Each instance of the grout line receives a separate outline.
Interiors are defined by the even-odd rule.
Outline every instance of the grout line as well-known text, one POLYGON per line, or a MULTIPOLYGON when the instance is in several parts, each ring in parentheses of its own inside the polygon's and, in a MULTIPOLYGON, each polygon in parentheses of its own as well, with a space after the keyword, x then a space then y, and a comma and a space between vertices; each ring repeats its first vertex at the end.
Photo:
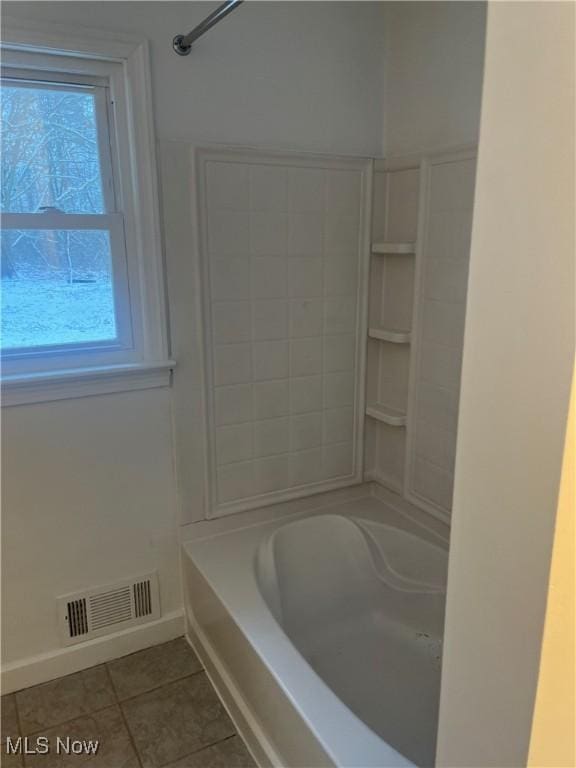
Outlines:
MULTIPOLYGON (((351 445, 353 442, 352 438, 349 440, 325 441, 299 450, 293 450, 270 454, 265 454, 252 457, 254 458, 236 460, 223 463, 217 465, 217 469, 236 466, 240 464, 245 464, 270 458, 285 458, 324 447, 351 445)), ((290 415, 292 419, 302 416, 303 417, 321 416, 326 411, 314 411, 295 414, 290 415)), ((348 408, 353 408, 353 406, 342 406, 342 408, 331 409, 334 410, 344 410, 348 408)), ((278 417, 281 419, 288 417, 278 417)))
MULTIPOLYGON (((12 693, 4 695, 9 695, 16 694, 38 688, 44 687, 63 679, 74 676, 80 675, 83 673, 105 665, 108 662, 102 661, 72 672, 32 685, 28 685, 11 692, 12 693)), ((139 652, 137 651, 127 655, 139 652)), ((117 658, 123 658, 122 656, 117 658)))
POLYGON ((243 744, 245 744, 243 740, 236 731, 233 734, 217 741, 206 744, 197 749, 182 755, 169 763, 164 763, 158 766, 158 768, 168 768, 183 759, 199 753, 205 750, 213 747, 223 743, 232 739, 232 738, 239 737, 243 744))
POLYGON ((140 754, 122 707, 107 663, 105 665, 107 675, 115 697, 117 701, 118 710, 127 732, 128 738, 133 748, 139 766, 142 768, 142 762, 140 758, 140 754))
MULTIPOLYGON (((87 712, 79 713, 75 716, 64 721, 53 723, 40 729, 24 734, 23 732, 16 694, 21 691, 14 692, 17 717, 20 735, 32 736, 41 733, 45 730, 65 726, 83 717, 90 717, 112 707, 134 699, 142 695, 155 691, 164 686, 188 678, 205 671, 203 667, 196 672, 184 675, 171 681, 165 682, 150 689, 120 701, 109 670, 108 665, 120 659, 124 659, 142 652, 148 649, 142 649, 109 661, 98 664, 68 675, 63 675, 50 681, 19 690, 24 691, 43 686, 72 676, 77 675, 100 666, 104 667, 111 686, 114 699, 114 703, 87 712)), ((150 646, 150 648, 168 644, 174 641, 168 641, 165 643, 160 643, 155 646, 150 646)))
POLYGON ((115 699, 117 704, 121 703, 120 702, 110 671, 108 665, 107 661, 104 665, 107 677, 109 682, 115 699))
POLYGON ((327 335, 326 330, 326 307, 327 303, 326 288, 326 273, 328 260, 326 252, 326 229, 328 210, 328 175, 326 170, 323 175, 323 203, 321 215, 322 235, 321 276, 322 309, 321 326, 320 371, 321 369, 321 394, 322 412, 320 428, 321 439, 320 450, 320 476, 324 476, 324 459, 325 453, 324 448, 327 443, 325 436, 325 426, 326 420, 323 414, 326 410, 326 344, 327 335))
POLYGON ((111 664, 121 659, 125 659, 153 648, 158 648, 162 646, 167 645, 176 641, 180 639, 184 639, 184 634, 170 640, 155 643, 135 651, 130 652, 106 661, 100 663, 105 664, 111 664))
MULTIPOLYGON (((249 197, 248 204, 248 235, 249 253, 248 258, 249 280, 249 291, 250 337, 247 341, 249 348, 250 370, 249 374, 250 398, 250 418, 246 423, 250 432, 250 461, 253 462, 255 458, 255 425, 256 421, 255 414, 255 374, 255 300, 254 293, 255 255, 253 251, 254 229, 252 201, 253 193, 253 181, 250 166, 247 166, 248 192, 249 197)), ((214 442, 215 450, 213 455, 215 459, 213 471, 215 475, 215 495, 218 500, 222 494, 222 486, 220 480, 220 465, 218 461, 217 431, 218 427, 214 426, 211 438, 214 442)), ((250 468, 249 487, 252 492, 255 488, 256 480, 254 466, 251 462, 250 468)), ((211 352, 214 381, 216 376, 214 361, 217 346, 215 334, 212 341, 212 348, 211 352)), ((209 299, 212 305, 211 310, 216 306, 216 302, 210 294, 209 299)), ((213 385, 213 398, 217 392, 217 387, 213 385)), ((214 422, 216 422, 216 413, 214 400, 214 422)))
MULTIPOLYGON (((49 729, 58 728, 66 726, 81 718, 89 718, 115 706, 119 706, 121 708, 123 704, 153 692, 157 691, 162 688, 167 686, 195 676, 206 671, 203 668, 195 672, 184 676, 161 684, 150 689, 121 700, 117 698, 114 703, 92 710, 89 712, 80 713, 73 717, 61 722, 51 724, 26 734, 20 735, 33 736, 49 729)), ((114 688, 113 691, 116 699, 116 693, 114 688)))
MULTIPOLYGON (((233 341, 215 342, 213 347, 230 347, 262 343, 300 340, 318 338, 320 334, 314 334, 302 336, 293 336, 289 334, 281 337, 267 338, 249 339, 238 341, 233 341)), ((355 294, 341 294, 341 295, 310 297, 291 298, 290 301, 324 301, 328 299, 348 299, 355 298, 355 294)), ((355 335, 354 331, 343 331, 341 332, 334 332, 325 334, 326 337, 335 337, 355 335)), ((250 383, 248 382, 236 382, 238 383, 215 385, 215 387, 235 386, 242 383, 250 383)), ((449 303, 442 300, 428 299, 431 301, 438 301, 438 303, 449 303)), ((261 301, 277 301, 275 299, 261 301)), ((455 304, 464 302, 451 302, 455 304)))
POLYGON ((91 718, 95 715, 115 707, 118 706, 118 702, 104 706, 92 711, 79 714, 62 722, 51 724, 24 735, 28 737, 32 737, 39 734, 43 734, 49 730, 66 727, 77 720, 84 718, 91 718))
MULTIPOLYGON (((18 735, 18 737, 22 737, 21 719, 16 695, 15 691, 13 695, 18 735)), ((19 758, 20 758, 19 763, 22 768, 24 768, 25 764, 24 759, 24 754, 20 751, 19 758)), ((6 738, 7 734, 2 733, 1 737, 2 744, 3 749, 6 744, 6 738)), ((2 749, 2 755, 4 752, 2 749)))
POLYGON ((204 666, 201 669, 196 671, 168 681, 166 681, 154 687, 128 697, 127 698, 119 699, 118 702, 121 705, 134 700, 140 697, 157 691, 162 688, 196 676, 197 675, 205 672, 204 666))
MULTIPOLYGON (((134 749, 138 761, 138 765, 142 768, 142 764, 139 753, 123 709, 123 704, 136 699, 149 693, 155 692, 162 688, 177 682, 191 678, 201 673, 205 673, 204 667, 196 672, 158 686, 154 688, 123 700, 119 700, 109 671, 105 663, 107 673, 112 687, 113 693, 116 699, 115 704, 110 704, 105 707, 99 708, 88 713, 82 713, 63 722, 51 724, 31 733, 25 735, 31 737, 38 734, 43 734, 48 730, 64 728, 74 722, 82 718, 92 718, 96 715, 112 708, 117 707, 120 712, 121 717, 128 734, 129 739, 134 749)), ((223 739, 204 745, 197 751, 227 740, 238 734, 236 732, 223 739)), ((184 757, 192 753, 187 753, 184 757)))
POLYGON ((14 702, 16 717, 18 732, 19 735, 22 735, 22 728, 20 715, 18 703, 16 693, 18 692, 16 692, 12 695, 14 695, 14 702))
POLYGON ((163 641, 159 643, 155 643, 142 649, 130 652, 106 661, 102 661, 79 670, 75 672, 71 672, 34 685, 25 686, 5 695, 16 695, 21 692, 45 686, 60 680, 87 672, 90 670, 113 663, 121 659, 125 659, 152 648, 157 648, 163 645, 167 645, 179 639, 185 639, 184 634, 172 639, 173 640, 163 641))

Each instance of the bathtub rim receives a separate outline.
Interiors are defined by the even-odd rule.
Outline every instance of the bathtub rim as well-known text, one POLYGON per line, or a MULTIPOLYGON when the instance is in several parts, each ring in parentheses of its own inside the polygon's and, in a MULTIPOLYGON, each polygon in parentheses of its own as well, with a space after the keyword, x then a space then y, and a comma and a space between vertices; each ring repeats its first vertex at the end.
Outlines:
MULTIPOLYGON (((313 727, 315 719, 307 716, 306 712, 309 702, 302 708, 276 668, 269 663, 269 656, 251 636, 249 627, 245 628, 227 599, 210 580, 208 574, 196 563, 190 549, 203 542, 208 542, 234 532, 251 536, 249 529, 257 528, 272 531, 293 520, 321 513, 327 507, 333 508, 360 499, 372 498, 382 502, 386 511, 393 519, 387 523, 443 550, 447 549, 447 526, 434 520, 431 525, 427 515, 415 509, 395 495, 369 484, 280 505, 274 505, 268 510, 257 509, 252 516, 240 515, 244 520, 230 520, 227 526, 222 519, 209 521, 197 535, 186 540, 181 548, 182 556, 190 559, 203 577, 262 665, 272 676, 282 696, 286 697, 330 759, 336 764, 334 756, 338 756, 338 747, 333 751, 330 744, 313 727)), ((194 613, 186 609, 187 634, 193 646, 198 648, 207 668, 212 667, 211 678, 239 731, 251 747, 251 751, 260 755, 259 765, 286 765, 278 754, 271 750, 265 734, 259 732, 257 715, 246 710, 246 702, 240 691, 236 690, 230 675, 220 674, 214 661, 218 655, 195 620, 194 613)), ((346 719, 366 732, 379 743, 377 751, 388 754, 387 761, 380 764, 412 766, 411 762, 377 735, 340 700, 319 676, 312 670, 296 648, 292 646, 290 652, 306 672, 313 674, 315 680, 336 703, 336 710, 340 707, 345 710, 346 719), (394 754, 399 759, 394 763, 388 762, 394 754)), ((290 646, 290 641, 276 621, 259 589, 253 569, 249 567, 256 595, 275 628, 290 646)), ((220 659, 221 665, 226 672, 226 663, 220 659)))
POLYGON ((409 532, 415 532, 424 539, 448 551, 450 536, 450 525, 438 519, 407 501, 400 495, 385 488, 376 481, 368 480, 361 483, 336 490, 317 493, 301 498, 273 504, 215 518, 207 518, 180 526, 178 543, 181 545, 215 537, 276 520, 292 518, 314 513, 322 509, 350 501, 368 498, 375 498, 383 502, 395 519, 394 525, 409 532))

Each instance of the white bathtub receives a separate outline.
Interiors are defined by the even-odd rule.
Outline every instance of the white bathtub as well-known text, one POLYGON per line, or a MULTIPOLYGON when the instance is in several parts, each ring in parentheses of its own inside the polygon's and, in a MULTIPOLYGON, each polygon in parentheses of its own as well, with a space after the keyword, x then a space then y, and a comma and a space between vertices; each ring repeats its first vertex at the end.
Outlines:
POLYGON ((434 764, 447 552, 442 540, 410 523, 377 498, 368 496, 340 503, 317 501, 317 509, 183 544, 188 634, 232 715, 260 765, 380 767, 434 764))

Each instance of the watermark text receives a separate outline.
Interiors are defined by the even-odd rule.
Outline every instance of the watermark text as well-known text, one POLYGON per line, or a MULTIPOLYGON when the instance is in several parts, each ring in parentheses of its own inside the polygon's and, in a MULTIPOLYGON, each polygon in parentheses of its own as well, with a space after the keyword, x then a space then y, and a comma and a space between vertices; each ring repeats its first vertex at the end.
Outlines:
POLYGON ((7 736, 4 749, 6 754, 40 755, 53 753, 57 754, 74 755, 92 755, 96 754, 99 748, 99 741, 90 739, 75 739, 67 736, 63 737, 58 736, 54 737, 41 736, 29 737, 13 737, 7 736))

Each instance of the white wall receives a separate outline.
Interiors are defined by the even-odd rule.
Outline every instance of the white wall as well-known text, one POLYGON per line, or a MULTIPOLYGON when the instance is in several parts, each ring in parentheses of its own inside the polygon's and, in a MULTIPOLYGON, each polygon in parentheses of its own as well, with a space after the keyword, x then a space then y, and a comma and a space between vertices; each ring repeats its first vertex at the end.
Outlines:
POLYGON ((319 151, 370 154, 381 154, 384 35, 383 6, 378 3, 326 2, 246 3, 200 41, 189 58, 176 57, 171 48, 172 36, 193 27, 214 5, 202 2, 8 2, 2 11, 14 17, 131 32, 151 41, 156 130, 162 144, 164 216, 173 354, 178 362, 173 393, 161 390, 20 407, 4 411, 3 435, 4 443, 4 663, 19 663, 34 654, 48 654, 59 648, 55 624, 54 596, 153 568, 159 569, 164 611, 180 606, 177 549, 177 503, 172 457, 172 419, 176 426, 180 478, 181 522, 203 518, 202 369, 198 345, 197 282, 192 254, 188 159, 190 143, 226 142, 319 151))
POLYGON ((526 766, 540 653, 574 352, 574 158, 575 117, 574 7, 572 3, 493 3, 488 12, 486 59, 465 339, 453 509, 437 761, 437 766, 526 766))
POLYGON ((486 4, 482 2, 391 2, 386 4, 386 69, 384 138, 386 155, 399 155, 477 142, 482 80, 486 4))
POLYGON ((190 57, 177 57, 171 46, 174 35, 190 30, 215 7, 212 2, 44 2, 5 2, 3 12, 15 16, 129 32, 150 39, 153 70, 153 85, 158 138, 199 142, 223 142, 335 152, 368 154, 381 153, 383 104, 384 4, 376 2, 247 2, 196 43, 190 57))
POLYGON ((10 662, 59 647, 54 596, 159 569, 163 614, 180 608, 175 537, 176 521, 170 421, 170 394, 168 389, 85 398, 9 408, 3 410, 3 550, 2 557, 4 662, 10 662))

